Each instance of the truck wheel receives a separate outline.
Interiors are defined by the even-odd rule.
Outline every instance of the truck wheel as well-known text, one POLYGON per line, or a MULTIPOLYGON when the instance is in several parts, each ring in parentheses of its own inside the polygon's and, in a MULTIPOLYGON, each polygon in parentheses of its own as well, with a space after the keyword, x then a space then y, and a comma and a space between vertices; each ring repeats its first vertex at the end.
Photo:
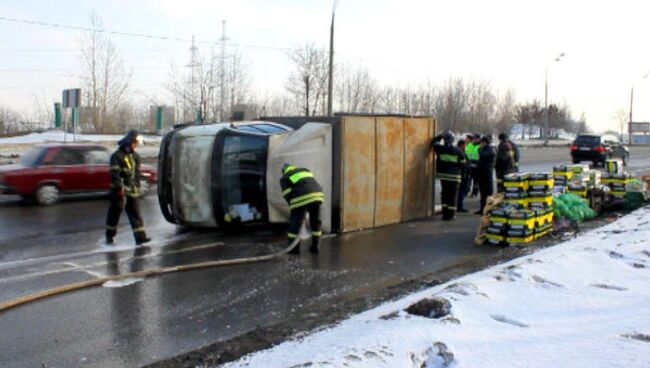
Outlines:
POLYGON ((44 206, 51 205, 57 202, 60 194, 58 188, 54 185, 42 185, 36 193, 36 199, 37 203, 44 206))

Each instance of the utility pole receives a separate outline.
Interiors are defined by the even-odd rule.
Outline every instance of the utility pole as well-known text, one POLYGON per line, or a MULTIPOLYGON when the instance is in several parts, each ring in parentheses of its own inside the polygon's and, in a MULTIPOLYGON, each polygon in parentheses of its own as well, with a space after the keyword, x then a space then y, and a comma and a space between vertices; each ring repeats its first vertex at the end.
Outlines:
POLYGON ((330 35, 329 63, 328 89, 328 101, 327 112, 328 116, 332 116, 333 98, 333 80, 334 58, 334 31, 335 13, 338 0, 335 0, 333 5, 331 22, 330 35))
MULTIPOLYGON (((192 36, 192 43, 190 49, 190 63, 185 67, 190 68, 189 89, 189 108, 191 112, 190 118, 192 118, 196 122, 198 122, 198 116, 194 115, 197 113, 196 98, 196 87, 197 81, 198 69, 200 65, 198 59, 198 48, 196 47, 195 40, 194 36, 192 36)), ((187 116, 187 105, 184 111, 187 116)), ((184 99, 188 99, 187 95, 184 99)))
MULTIPOLYGON (((548 146, 549 136, 549 132, 548 109, 548 63, 545 69, 545 98, 544 121, 544 146, 548 146)), ((560 62, 561 58, 565 56, 565 52, 561 52, 554 60, 554 62, 560 62)))
POLYGON ((632 132, 633 112, 633 102, 634 90, 634 86, 633 84, 631 88, 630 103, 629 119, 628 130, 628 140, 629 138, 628 144, 631 145, 633 144, 632 139, 632 132))
POLYGON ((222 36, 220 39, 221 49, 221 53, 219 63, 220 94, 219 121, 225 121, 225 114, 226 94, 227 90, 226 85, 226 72, 227 64, 226 66, 227 50, 227 43, 229 40, 226 36, 226 22, 224 19, 222 22, 222 36))

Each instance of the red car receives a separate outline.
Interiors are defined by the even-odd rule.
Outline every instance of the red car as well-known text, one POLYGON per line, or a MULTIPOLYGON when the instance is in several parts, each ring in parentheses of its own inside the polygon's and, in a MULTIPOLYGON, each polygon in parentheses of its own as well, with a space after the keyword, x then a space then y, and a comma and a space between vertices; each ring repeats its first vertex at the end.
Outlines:
MULTIPOLYGON (((105 192, 110 189, 109 164, 110 154, 104 146, 84 144, 48 144, 34 147, 21 156, 21 164, 11 165, 0 165, 0 193, 9 194, 18 194, 24 199, 35 199, 40 205, 49 205, 55 203, 63 193, 74 193, 105 192)), ((151 185, 156 182, 156 169, 148 165, 141 165, 141 189, 144 196, 151 185)))

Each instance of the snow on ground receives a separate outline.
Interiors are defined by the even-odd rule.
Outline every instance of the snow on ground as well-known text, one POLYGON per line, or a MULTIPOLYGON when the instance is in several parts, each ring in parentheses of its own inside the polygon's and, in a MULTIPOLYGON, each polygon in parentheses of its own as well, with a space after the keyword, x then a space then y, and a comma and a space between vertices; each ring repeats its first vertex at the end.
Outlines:
POLYGON ((235 367, 517 367, 650 367, 650 235, 650 207, 645 207, 606 226, 535 253, 449 282, 383 305, 350 318, 335 326, 248 356, 226 366, 235 367), (446 317, 435 319, 408 314, 404 310, 415 302, 432 297, 444 298, 451 303, 451 313, 446 317))

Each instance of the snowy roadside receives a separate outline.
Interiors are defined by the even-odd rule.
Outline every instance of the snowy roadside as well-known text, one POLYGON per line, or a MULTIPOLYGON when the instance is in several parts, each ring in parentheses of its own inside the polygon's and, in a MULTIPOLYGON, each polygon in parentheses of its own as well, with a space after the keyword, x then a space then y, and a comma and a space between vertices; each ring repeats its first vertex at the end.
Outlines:
POLYGON ((225 366, 232 367, 548 367, 650 367, 650 224, 650 207, 644 207, 612 223, 536 253, 451 281, 385 304, 350 318, 334 326, 247 356, 225 366), (429 298, 450 302, 450 314, 436 319, 407 313, 405 309, 417 302, 429 298))
MULTIPOLYGON (((0 164, 18 163, 20 155, 36 144, 72 142, 73 138, 73 134, 67 134, 67 137, 61 130, 54 130, 41 133, 32 133, 20 136, 0 138, 0 164)), ((75 142, 80 143, 96 143, 105 147, 110 150, 114 149, 117 141, 123 137, 123 135, 107 135, 77 134, 75 137, 75 142)), ((143 136, 144 140, 142 145, 138 149, 139 154, 145 159, 157 157, 162 136, 143 136)))

